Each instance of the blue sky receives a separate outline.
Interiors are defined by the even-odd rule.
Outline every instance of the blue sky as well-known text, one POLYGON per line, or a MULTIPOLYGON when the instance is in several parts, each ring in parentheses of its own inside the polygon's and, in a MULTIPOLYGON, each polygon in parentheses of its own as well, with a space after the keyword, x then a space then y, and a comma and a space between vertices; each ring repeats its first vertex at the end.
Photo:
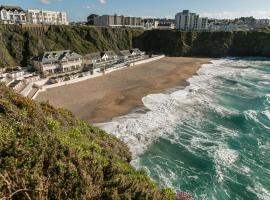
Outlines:
POLYGON ((204 16, 220 18, 233 18, 243 16, 253 16, 257 18, 270 18, 270 0, 0 0, 0 4, 7 5, 18 5, 25 9, 31 8, 36 9, 59 10, 68 12, 69 20, 72 21, 77 21, 84 20, 90 13, 103 14, 120 14, 133 16, 150 17, 174 17, 174 14, 184 9, 189 9, 204 16))

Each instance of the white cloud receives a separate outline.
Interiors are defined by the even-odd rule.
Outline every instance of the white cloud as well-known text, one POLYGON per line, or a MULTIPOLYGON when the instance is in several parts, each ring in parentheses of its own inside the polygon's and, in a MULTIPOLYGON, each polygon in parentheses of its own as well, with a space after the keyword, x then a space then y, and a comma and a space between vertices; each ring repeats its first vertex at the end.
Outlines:
POLYGON ((97 1, 101 4, 106 4, 107 2, 107 0, 99 0, 97 1))
POLYGON ((50 0, 40 0, 41 3, 46 4, 50 4, 51 3, 50 0))
POLYGON ((41 0, 39 1, 43 4, 47 4, 46 5, 53 3, 51 2, 60 2, 63 0, 41 0))
POLYGON ((225 19, 232 19, 242 17, 246 17, 253 16, 255 18, 261 19, 266 18, 270 18, 270 10, 256 10, 258 11, 241 12, 237 12, 225 11, 217 13, 202 13, 199 15, 206 17, 212 18, 225 19))

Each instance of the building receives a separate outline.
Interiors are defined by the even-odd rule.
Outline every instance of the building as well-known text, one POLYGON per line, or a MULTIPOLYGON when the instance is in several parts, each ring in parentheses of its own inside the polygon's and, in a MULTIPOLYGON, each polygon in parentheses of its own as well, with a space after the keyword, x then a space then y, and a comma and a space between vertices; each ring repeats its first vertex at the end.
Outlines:
POLYGON ((20 7, 14 6, 3 6, 3 4, 0 8, 0 22, 6 24, 22 24, 26 23, 26 14, 24 10, 20 7))
POLYGON ((181 12, 176 14, 175 17, 175 27, 176 29, 185 30, 203 30, 207 29, 208 23, 208 18, 200 18, 196 13, 192 13, 188 10, 184 10, 181 12))
POLYGON ((92 75, 93 74, 97 72, 99 72, 105 69, 113 67, 113 65, 119 62, 119 58, 117 54, 115 52, 111 51, 103 51, 105 52, 100 52, 88 54, 85 55, 83 61, 84 70, 86 71, 90 71, 92 75))
POLYGON ((98 65, 103 62, 101 57, 101 53, 100 52, 96 53, 86 54, 83 59, 83 63, 84 71, 90 71, 92 75, 93 74, 96 73, 99 69, 98 65))
POLYGON ((130 51, 131 55, 134 59, 138 59, 143 57, 145 54, 145 52, 142 52, 140 49, 136 48, 135 49, 131 49, 130 51))
POLYGON ((31 66, 37 71, 46 76, 51 75, 57 73, 63 73, 80 70, 82 67, 82 56, 70 50, 66 50, 62 51, 57 51, 45 52, 39 56, 35 57, 31 60, 31 66))
POLYGON ((132 56, 130 52, 130 50, 124 50, 119 52, 119 57, 123 63, 125 60, 128 60, 132 58, 132 56))
POLYGON ((36 10, 28 10, 27 13, 27 22, 30 24, 34 24, 51 25, 68 25, 67 13, 65 12, 52 11, 36 10))
POLYGON ((119 26, 136 27, 142 27, 142 22, 141 18, 134 17, 130 17, 114 15, 101 15, 103 16, 98 16, 94 18, 94 25, 97 26, 108 26, 115 27, 119 26))

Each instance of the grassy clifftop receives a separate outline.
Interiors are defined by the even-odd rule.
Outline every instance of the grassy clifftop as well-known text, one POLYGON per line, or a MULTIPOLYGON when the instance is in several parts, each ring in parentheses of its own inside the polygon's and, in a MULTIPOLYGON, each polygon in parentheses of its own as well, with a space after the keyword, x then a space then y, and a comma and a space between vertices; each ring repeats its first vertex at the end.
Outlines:
POLYGON ((40 104, 29 99, 15 94, 4 86, 0 84, 0 199, 86 199, 173 199, 173 193, 168 189, 162 191, 147 177, 143 171, 137 171, 128 163, 131 159, 131 155, 126 145, 113 136, 109 135, 104 132, 73 117, 71 113, 61 109, 55 109, 47 103, 40 104))
POLYGON ((142 30, 125 28, 106 28, 98 27, 76 26, 50 26, 48 30, 43 34, 38 34, 34 31, 24 29, 19 26, 11 25, 0 25, 0 67, 6 67, 20 65, 25 67, 29 61, 30 58, 45 51, 56 50, 70 49, 82 54, 105 50, 111 50, 128 49, 132 47, 132 40, 143 32, 142 30))
POLYGON ((26 67, 30 58, 45 51, 69 49, 73 50, 83 55, 89 53, 104 50, 115 50, 115 51, 137 47, 147 51, 162 53, 172 56, 200 56, 213 57, 236 56, 270 56, 270 34, 269 30, 254 31, 216 32, 184 32, 176 30, 158 30, 146 31, 138 29, 122 28, 112 28, 81 26, 50 26, 48 30, 43 34, 38 34, 34 31, 30 31, 19 26, 9 25, 0 25, 0 67, 12 67, 18 65, 26 67))
POLYGON ((213 57, 236 56, 270 56, 270 31, 243 31, 227 32, 223 31, 211 32, 184 32, 176 30, 153 30, 151 31, 146 31, 139 36, 140 37, 135 38, 135 45, 140 48, 146 51, 149 51, 165 53, 168 55, 177 56, 200 56, 213 57))

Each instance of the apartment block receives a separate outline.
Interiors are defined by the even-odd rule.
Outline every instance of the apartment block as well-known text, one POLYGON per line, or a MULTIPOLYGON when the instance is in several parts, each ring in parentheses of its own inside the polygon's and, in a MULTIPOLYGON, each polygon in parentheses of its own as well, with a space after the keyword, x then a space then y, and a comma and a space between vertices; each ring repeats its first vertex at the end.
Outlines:
POLYGON ((175 17, 175 27, 176 29, 185 30, 202 30, 207 29, 208 22, 208 18, 200 18, 196 13, 192 13, 188 10, 184 10, 181 12, 176 14, 175 17))
POLYGON ((97 26, 123 26, 138 27, 142 26, 142 22, 141 18, 134 17, 130 17, 114 15, 101 15, 103 16, 99 16, 95 17, 94 21, 94 25, 97 26))
POLYGON ((67 13, 65 12, 53 11, 35 10, 28 10, 27 13, 27 20, 29 24, 35 24, 52 25, 68 25, 67 13))

